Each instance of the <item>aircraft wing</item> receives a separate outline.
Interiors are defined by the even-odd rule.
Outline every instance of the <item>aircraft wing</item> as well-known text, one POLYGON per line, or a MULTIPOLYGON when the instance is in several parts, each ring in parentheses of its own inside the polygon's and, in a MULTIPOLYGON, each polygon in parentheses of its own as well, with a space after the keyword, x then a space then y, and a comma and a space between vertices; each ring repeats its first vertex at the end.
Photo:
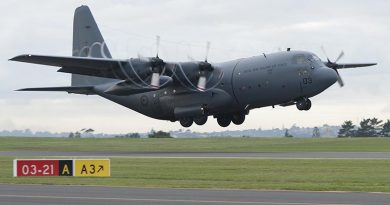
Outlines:
POLYGON ((376 63, 363 63, 359 64, 337 64, 337 69, 349 68, 364 67, 373 66, 378 64, 376 63))
POLYGON ((24 62, 29 63, 45 65, 59 67, 63 67, 57 71, 61 72, 92 76, 109 78, 120 79, 125 79, 125 76, 123 76, 123 72, 119 72, 121 66, 128 62, 125 60, 119 60, 104 58, 78 57, 67 57, 55 56, 33 55, 20 55, 10 59, 12 61, 24 62))

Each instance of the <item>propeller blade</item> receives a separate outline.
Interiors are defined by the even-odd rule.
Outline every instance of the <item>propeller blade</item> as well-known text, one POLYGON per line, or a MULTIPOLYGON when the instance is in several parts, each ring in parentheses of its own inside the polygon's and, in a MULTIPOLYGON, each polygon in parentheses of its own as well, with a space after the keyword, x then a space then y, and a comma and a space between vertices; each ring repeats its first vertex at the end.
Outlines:
POLYGON ((344 83, 338 71, 336 70, 338 69, 333 69, 336 71, 338 79, 337 77, 337 81, 340 87, 343 87, 344 85, 344 83))
POLYGON ((344 86, 344 83, 340 75, 338 75, 338 77, 337 81, 341 88, 342 87, 344 86))
POLYGON ((156 57, 158 58, 159 53, 160 41, 160 37, 158 34, 156 37, 156 57))
POLYGON ((323 53, 327 59, 328 62, 330 62, 329 58, 324 47, 325 46, 321 46, 321 49, 323 53))
POLYGON ((206 46, 206 52, 205 61, 206 63, 208 58, 210 47, 210 43, 208 40, 206 46))
POLYGON ((206 85, 207 81, 206 77, 202 75, 201 77, 200 75, 197 86, 198 90, 203 91, 206 89, 206 85))
POLYGON ((151 84, 150 84, 152 87, 159 88, 160 84, 160 73, 155 73, 155 71, 152 75, 151 82, 151 84))
POLYGON ((334 62, 335 63, 339 61, 344 55, 344 51, 341 51, 341 52, 334 62))

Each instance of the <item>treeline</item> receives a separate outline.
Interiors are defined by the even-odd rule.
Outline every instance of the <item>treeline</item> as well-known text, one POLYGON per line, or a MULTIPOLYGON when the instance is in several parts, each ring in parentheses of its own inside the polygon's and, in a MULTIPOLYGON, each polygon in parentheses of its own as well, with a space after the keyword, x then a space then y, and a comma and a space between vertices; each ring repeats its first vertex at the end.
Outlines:
POLYGON ((349 120, 344 122, 341 127, 341 128, 338 133, 338 137, 390 137, 390 119, 385 122, 376 118, 369 118, 367 119, 363 119, 359 124, 359 126, 355 126, 352 121, 349 120))
MULTIPOLYGON (((168 132, 161 131, 157 131, 151 130, 152 131, 148 134, 148 138, 172 138, 171 134, 168 132)), ((115 136, 115 138, 141 138, 141 135, 138 133, 128 133, 130 134, 120 135, 115 136)))

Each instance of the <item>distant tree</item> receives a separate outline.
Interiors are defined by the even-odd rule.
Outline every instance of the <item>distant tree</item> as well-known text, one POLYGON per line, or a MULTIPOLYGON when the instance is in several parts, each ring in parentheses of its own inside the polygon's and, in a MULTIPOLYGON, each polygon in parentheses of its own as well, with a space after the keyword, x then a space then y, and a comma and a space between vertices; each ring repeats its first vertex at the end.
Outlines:
POLYGON ((377 125, 378 121, 376 118, 370 119, 369 117, 368 119, 364 119, 360 122, 360 126, 357 131, 356 136, 359 137, 372 137, 376 136, 376 131, 375 126, 377 125))
POLYGON ((318 127, 314 127, 312 137, 315 138, 320 138, 321 137, 319 128, 318 127))
POLYGON ((374 130, 372 132, 373 136, 376 137, 380 136, 381 134, 383 123, 382 125, 383 120, 380 120, 376 118, 372 118, 371 120, 370 118, 370 122, 371 128, 372 126, 374 130))
POLYGON ((141 138, 140 134, 138 133, 130 133, 132 134, 128 134, 129 138, 141 138))
POLYGON ((91 133, 95 131, 91 128, 87 128, 89 129, 84 129, 84 133, 91 133))
POLYGON ((352 121, 348 120, 349 121, 345 121, 342 125, 341 128, 338 133, 338 137, 353 137, 355 133, 354 129, 355 127, 355 125, 353 125, 352 121))
POLYGON ((380 135, 386 137, 390 137, 390 120, 387 120, 383 125, 383 127, 380 133, 380 135))
POLYGON ((285 132, 284 137, 292 138, 293 136, 290 134, 289 133, 288 129, 286 129, 285 132))
POLYGON ((118 135, 114 137, 116 138, 141 138, 140 134, 138 133, 130 133, 123 135, 118 135))
POLYGON ((81 138, 81 133, 77 131, 76 133, 75 131, 74 137, 77 138, 81 138))
POLYGON ((74 138, 74 133, 72 132, 70 132, 68 136, 70 138, 74 138))
POLYGON ((152 130, 150 134, 148 134, 148 137, 151 138, 172 138, 172 137, 169 132, 159 131, 155 132, 157 131, 152 130))

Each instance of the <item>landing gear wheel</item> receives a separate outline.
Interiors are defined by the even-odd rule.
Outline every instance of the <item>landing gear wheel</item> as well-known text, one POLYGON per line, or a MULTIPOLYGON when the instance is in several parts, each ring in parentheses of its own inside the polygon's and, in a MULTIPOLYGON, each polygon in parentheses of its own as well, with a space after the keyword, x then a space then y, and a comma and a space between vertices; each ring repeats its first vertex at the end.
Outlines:
POLYGON ((243 114, 236 114, 232 116, 232 122, 237 125, 241 125, 245 120, 245 115, 243 114))
POLYGON ((302 100, 298 100, 296 103, 296 106, 298 110, 306 110, 306 111, 310 109, 311 107, 311 103, 310 99, 300 99, 302 100))
POLYGON ((308 98, 306 101, 306 105, 304 110, 307 110, 305 111, 310 110, 311 106, 312 105, 310 100, 308 98))
POLYGON ((207 122, 208 116, 200 116, 202 117, 198 117, 194 118, 194 122, 198 125, 203 125, 207 122))
POLYGON ((231 121, 231 117, 223 116, 225 117, 218 117, 217 120, 218 124, 222 127, 226 127, 230 125, 231 121))
POLYGON ((193 120, 190 118, 184 118, 180 120, 180 124, 184 127, 189 127, 193 124, 193 120))

